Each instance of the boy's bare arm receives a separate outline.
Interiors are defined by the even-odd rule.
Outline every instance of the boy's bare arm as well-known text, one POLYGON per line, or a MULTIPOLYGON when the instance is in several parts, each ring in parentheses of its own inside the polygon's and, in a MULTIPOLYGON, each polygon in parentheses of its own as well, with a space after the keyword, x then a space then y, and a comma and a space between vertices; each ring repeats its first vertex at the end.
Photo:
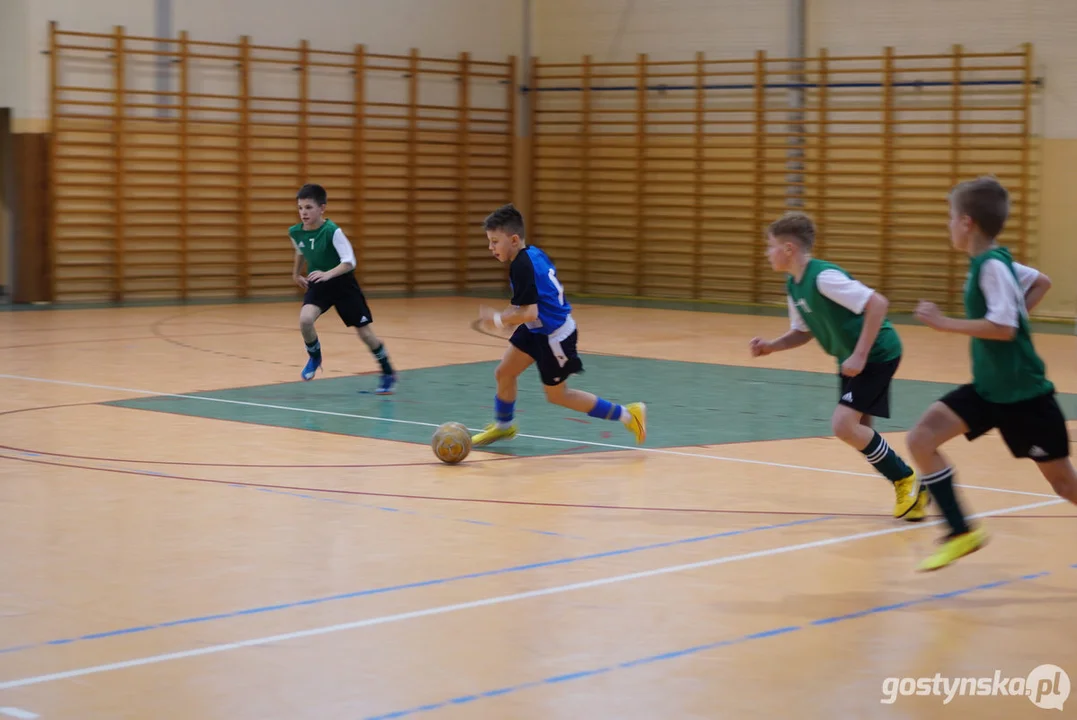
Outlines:
POLYGON ((305 289, 308 287, 308 279, 300 272, 304 263, 304 259, 302 254, 297 252, 294 259, 292 276, 297 285, 305 289))
POLYGON ((998 324, 986 319, 959 319, 945 316, 935 304, 921 300, 914 314, 921 322, 939 331, 965 335, 981 339, 1007 341, 1011 340, 1015 337, 1017 328, 998 324))
POLYGON ((1026 308, 1030 312, 1037 306, 1050 289, 1052 285, 1050 278, 1041 271, 1025 295, 1026 308))
POLYGON ((510 306, 506 311, 496 312, 489 308, 485 307, 480 308, 480 317, 483 321, 488 322, 499 328, 506 327, 512 327, 525 323, 534 321, 538 319, 538 308, 536 304, 521 306, 510 306))
POLYGON ((760 338, 754 338, 750 343, 750 349, 754 357, 792 349, 803 346, 812 340, 812 333, 795 329, 792 329, 773 341, 766 341, 760 338))
POLYGON ((886 318, 889 307, 889 302, 887 298, 878 292, 873 292, 864 307, 862 329, 856 345, 851 355, 842 365, 843 375, 854 376, 864 369, 871 350, 877 338, 882 325, 886 318))

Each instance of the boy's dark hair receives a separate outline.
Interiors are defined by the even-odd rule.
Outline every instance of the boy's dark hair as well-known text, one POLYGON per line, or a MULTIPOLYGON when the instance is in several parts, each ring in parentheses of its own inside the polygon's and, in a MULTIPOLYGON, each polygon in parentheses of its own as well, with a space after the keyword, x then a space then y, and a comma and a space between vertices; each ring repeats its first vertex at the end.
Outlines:
POLYGON ((795 238, 804 249, 809 250, 813 248, 816 232, 814 222, 807 213, 796 211, 791 211, 784 214, 768 226, 768 233, 774 237, 789 236, 795 238))
POLYGON ((296 200, 312 199, 318 206, 327 205, 327 192, 323 186, 316 184, 306 184, 301 187, 296 196, 296 200))
POLYGON ((485 218, 483 226, 485 231, 494 231, 499 230, 511 235, 518 235, 521 239, 525 239, 525 223, 522 215, 513 204, 509 203, 496 209, 485 218))
POLYGON ((983 176, 972 180, 963 182, 954 187, 950 195, 951 202, 958 215, 968 215, 988 238, 994 239, 1002 232, 1009 214, 1009 193, 995 177, 983 176))

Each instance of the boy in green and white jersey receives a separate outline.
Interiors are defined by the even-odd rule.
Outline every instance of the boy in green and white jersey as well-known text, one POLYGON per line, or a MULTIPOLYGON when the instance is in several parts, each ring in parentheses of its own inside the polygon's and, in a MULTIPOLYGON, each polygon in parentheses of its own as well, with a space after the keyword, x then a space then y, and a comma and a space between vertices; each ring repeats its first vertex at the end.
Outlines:
POLYGON ((872 417, 890 418, 890 386, 901 360, 903 344, 886 316, 889 304, 885 297, 853 278, 840 266, 812 257, 816 226, 807 214, 791 211, 777 220, 768 228, 768 258, 774 271, 785 272, 791 330, 771 342, 755 337, 750 343, 751 355, 755 357, 802 346, 815 338, 824 350, 838 361, 839 401, 832 417, 832 427, 836 436, 863 454, 876 470, 893 483, 896 498, 893 516, 915 522, 923 519, 930 496, 921 489, 916 474, 872 427, 872 417))
POLYGON ((1050 280, 1037 270, 1014 262, 1008 250, 997 243, 1009 214, 1009 194, 995 178, 983 177, 956 185, 950 196, 950 234, 953 247, 971 256, 964 297, 966 319, 946 318, 935 304, 921 300, 915 316, 934 330, 969 335, 973 379, 933 404, 907 436, 907 443, 923 482, 938 503, 951 529, 942 546, 919 566, 921 570, 936 570, 984 546, 987 536, 981 528, 970 528, 953 491, 954 469, 938 449, 941 445, 962 433, 971 441, 997 427, 1013 456, 1032 459, 1058 495, 1077 505, 1077 473, 1069 459, 1070 449, 1065 418, 1056 400, 1054 384, 1046 377, 1045 365, 1033 346, 1028 315, 1050 289, 1050 280))
POLYGON ((372 328, 373 315, 355 276, 356 258, 349 240, 338 226, 326 217, 327 191, 319 184, 305 184, 298 192, 296 198, 300 222, 290 227, 288 231, 294 250, 293 281, 305 291, 300 314, 300 329, 308 354, 308 361, 300 374, 304 381, 312 380, 322 364, 322 351, 315 324, 319 317, 334 306, 344 325, 356 328, 359 337, 367 346, 379 364, 382 372, 376 393, 380 395, 393 394, 397 378, 385 347, 372 328), (306 265, 306 274, 301 273, 302 265, 306 265))

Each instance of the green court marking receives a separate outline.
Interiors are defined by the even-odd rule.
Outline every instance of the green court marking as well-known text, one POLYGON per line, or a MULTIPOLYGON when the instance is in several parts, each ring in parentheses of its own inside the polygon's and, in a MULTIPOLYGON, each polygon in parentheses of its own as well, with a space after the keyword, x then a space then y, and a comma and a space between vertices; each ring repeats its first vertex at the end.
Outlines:
MULTIPOLYGON (((830 418, 838 399, 836 376, 828 374, 586 354, 585 373, 572 379, 572 387, 592 392, 618 403, 644 400, 648 406, 648 446, 660 448, 785 439, 831 435, 830 418)), ((419 369, 401 373, 395 396, 374 396, 377 375, 326 379, 197 393, 193 395, 249 403, 245 405, 175 397, 148 397, 113 402, 108 405, 249 423, 416 443, 428 443, 435 424, 454 420, 479 429, 492 419, 494 361, 419 369), (345 415, 319 414, 311 410, 345 415)), ((634 446, 634 439, 621 423, 594 419, 547 403, 534 367, 521 376, 516 409, 521 434, 634 446)), ((946 384, 898 380, 892 390, 893 417, 876 424, 881 431, 907 430, 933 401, 954 386, 946 384)), ((492 452, 522 456, 609 450, 575 443, 520 437, 485 448, 492 452)), ((1059 395, 1068 418, 1077 417, 1077 395, 1059 395)))

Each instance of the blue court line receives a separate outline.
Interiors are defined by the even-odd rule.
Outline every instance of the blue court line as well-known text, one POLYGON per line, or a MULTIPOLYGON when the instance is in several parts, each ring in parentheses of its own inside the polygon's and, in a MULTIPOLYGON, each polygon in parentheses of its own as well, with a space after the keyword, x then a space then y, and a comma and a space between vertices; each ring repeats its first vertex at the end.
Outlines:
POLYGON ((50 646, 65 645, 81 641, 95 640, 180 626, 253 615, 362 597, 446 584, 461 581, 528 571, 538 569, 679 546, 766 531, 789 528, 834 519, 833 516, 821 516, 774 524, 731 530, 699 536, 557 559, 402 584, 362 590, 346 593, 216 614, 163 622, 36 643, 0 648, 0 655, 50 646))
POLYGON ((837 623, 924 604, 937 600, 948 599, 1037 579, 1052 574, 1045 571, 1007 580, 1002 580, 942 593, 931 594, 911 600, 875 607, 844 615, 818 619, 799 626, 786 626, 655 655, 648 656, 606 666, 548 677, 541 680, 526 682, 516 685, 460 696, 443 701, 365 718, 365 720, 392 720, 426 712, 430 712, 534 688, 582 679, 649 664, 679 658, 817 627, 832 625, 837 623))

